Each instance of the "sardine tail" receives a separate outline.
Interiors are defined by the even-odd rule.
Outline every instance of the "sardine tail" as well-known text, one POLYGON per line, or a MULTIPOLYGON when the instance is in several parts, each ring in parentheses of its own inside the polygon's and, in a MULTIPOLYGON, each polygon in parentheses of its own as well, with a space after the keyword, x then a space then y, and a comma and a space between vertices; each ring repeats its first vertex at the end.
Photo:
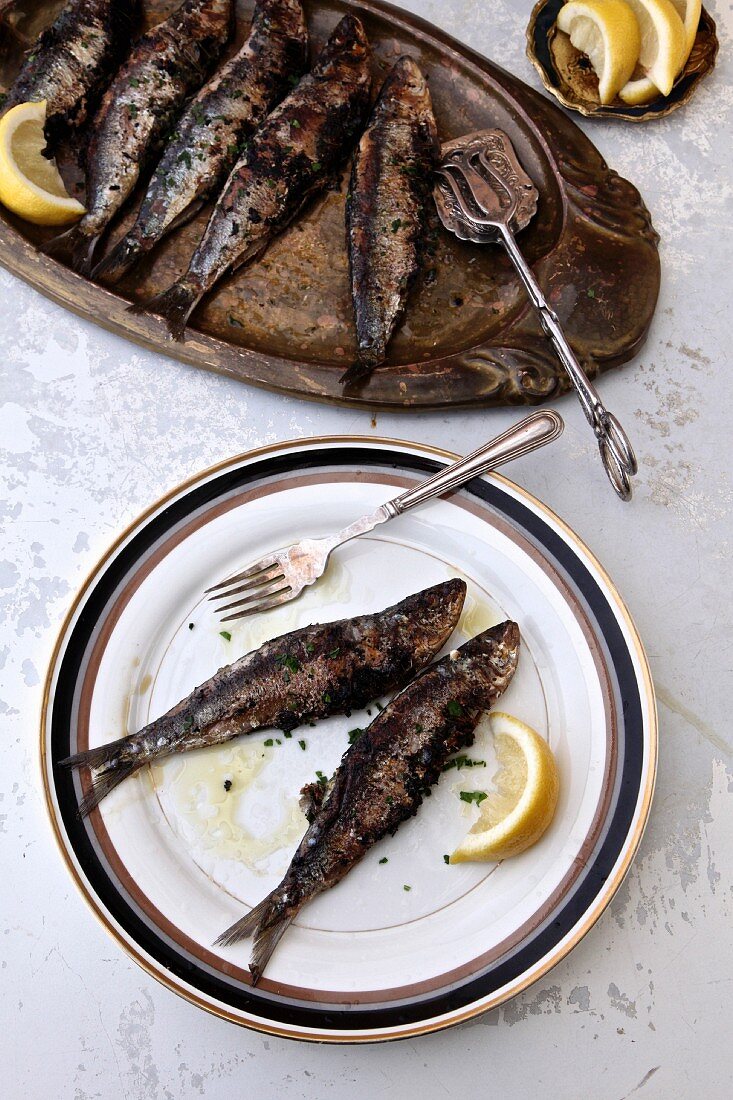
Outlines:
POLYGON ((140 765, 136 763, 128 763, 93 775, 90 789, 81 802, 78 809, 78 814, 80 818, 87 816, 107 795, 125 779, 137 771, 140 765))
POLYGON ((272 900, 272 896, 268 895, 250 911, 224 931, 214 942, 214 946, 230 946, 253 934, 260 922, 264 918, 272 900))
POLYGON ((282 936, 294 919, 295 912, 291 912, 281 917, 274 925, 258 930, 249 966, 253 986, 257 985, 268 962, 282 936))
POLYGON ((179 280, 166 291, 142 304, 130 306, 129 310, 133 313, 140 313, 151 312, 161 316, 165 320, 171 336, 178 341, 183 340, 188 319, 201 297, 201 291, 191 285, 184 280, 179 280))
POLYGON ((122 745, 130 739, 122 738, 97 747, 80 752, 63 759, 59 763, 63 766, 77 768, 85 766, 93 769, 100 768, 107 769, 115 766, 119 761, 120 752, 122 745))
POLYGON ((372 352, 362 349, 358 356, 339 379, 340 383, 346 388, 363 386, 376 368, 383 360, 383 356, 376 355, 372 352))
POLYGON ((94 252, 102 234, 91 235, 85 232, 81 222, 54 238, 44 246, 43 251, 52 258, 64 260, 70 263, 74 271, 80 274, 89 275, 91 270, 94 252))
POLYGON ((128 234, 120 240, 110 253, 101 260, 94 268, 92 272, 92 278, 108 283, 115 283, 133 267, 143 253, 140 242, 128 234))

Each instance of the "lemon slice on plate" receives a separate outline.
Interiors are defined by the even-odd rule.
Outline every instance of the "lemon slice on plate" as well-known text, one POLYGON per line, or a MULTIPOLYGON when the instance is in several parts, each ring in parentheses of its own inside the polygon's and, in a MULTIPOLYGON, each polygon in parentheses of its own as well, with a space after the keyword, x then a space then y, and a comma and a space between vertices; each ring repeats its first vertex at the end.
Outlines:
POLYGON ((499 860, 521 853, 539 840, 551 822, 557 805, 559 780, 555 759, 548 745, 538 733, 515 717, 502 712, 491 712, 490 723, 500 768, 494 779, 495 791, 488 795, 481 806, 481 815, 462 842, 450 857, 450 862, 499 860))
POLYGON ((42 156, 46 144, 44 126, 46 119, 46 101, 34 103, 23 103, 12 108, 0 121, 0 202, 22 218, 35 224, 49 226, 63 225, 76 220, 85 212, 84 207, 68 194, 54 161, 42 156))
POLYGON ((638 61, 641 45, 639 25, 630 7, 622 0, 570 0, 560 10, 557 21, 558 28, 569 35, 572 45, 581 52, 587 55, 599 81, 599 97, 602 104, 612 103, 619 91, 630 79, 638 61))
MULTIPOLYGON (((683 25, 684 43, 678 69, 675 73, 672 83, 686 63, 694 44, 701 15, 701 0, 670 0, 683 25)), ((637 79, 632 79, 620 90, 619 95, 624 102, 632 106, 645 104, 650 102, 660 94, 660 89, 649 74, 637 79)))

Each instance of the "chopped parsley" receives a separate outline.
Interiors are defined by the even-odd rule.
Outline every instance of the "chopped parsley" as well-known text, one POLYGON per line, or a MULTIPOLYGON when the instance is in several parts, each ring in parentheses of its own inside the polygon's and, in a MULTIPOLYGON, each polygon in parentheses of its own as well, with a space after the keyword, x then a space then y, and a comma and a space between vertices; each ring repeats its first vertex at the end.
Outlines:
POLYGON ((182 727, 183 731, 188 731, 192 728, 194 724, 194 720, 192 716, 188 716, 185 720, 182 727))
POLYGON ((231 641, 232 637, 231 633, 225 630, 219 632, 221 637, 226 641, 231 641))
POLYGON ((340 653, 340 649, 338 646, 329 652, 327 656, 330 658, 335 658, 340 653))
POLYGON ((316 770, 317 783, 320 788, 325 790, 328 784, 328 779, 322 771, 316 770))
POLYGON ((402 225, 402 220, 399 218, 396 219, 391 222, 391 229, 393 233, 396 233, 402 225))
POLYGON ((481 767, 487 767, 486 761, 482 760, 474 760, 465 755, 461 754, 451 759, 443 766, 442 771, 445 772, 454 769, 461 770, 462 768, 481 767))
POLYGON ((228 792, 232 787, 232 780, 228 778, 224 780, 224 784, 223 785, 226 792, 228 792))
POLYGON ((443 859, 445 864, 449 864, 450 862, 450 858, 448 854, 443 854, 443 859))
POLYGON ((587 297, 594 299, 596 295, 595 294, 595 289, 591 287, 587 291, 587 297))
POLYGON ((274 745, 274 740, 273 738, 269 738, 264 741, 264 746, 269 747, 273 747, 274 745))
POLYGON ((296 658, 287 654, 283 654, 276 656, 275 661, 281 667, 293 673, 298 672, 300 668, 300 665, 296 658))
POLYGON ((194 628, 194 624, 193 622, 189 622, 188 626, 189 630, 193 630, 194 628))
POLYGON ((317 172, 321 170, 322 166, 321 162, 317 161, 313 161, 312 164, 312 169, 317 172))
POLYGON ((301 738, 298 742, 298 743, 301 749, 304 751, 306 750, 306 741, 302 739, 301 738))
POLYGON ((481 804, 488 796, 486 792, 476 790, 472 791, 460 791, 460 799, 467 803, 476 803, 477 806, 481 804))
POLYGON ((407 892, 411 891, 412 887, 408 884, 404 884, 402 889, 406 892, 407 892))
POLYGON ((350 745, 354 744, 364 732, 363 728, 357 727, 348 732, 348 740, 350 745))
POLYGON ((388 861, 388 857, 383 857, 379 860, 379 864, 386 864, 388 861))
POLYGON ((297 119, 293 119, 290 124, 292 128, 297 129, 301 128, 301 124, 299 120, 297 119))
POLYGON ((331 700, 331 695, 327 692, 323 694, 323 699, 324 703, 329 704, 331 703, 332 699, 331 700))
POLYGON ((191 168, 192 160, 191 155, 189 151, 185 150, 179 154, 177 159, 179 163, 183 163, 187 168, 191 168))
POLYGON ((461 704, 454 700, 450 700, 447 706, 448 714, 452 717, 458 717, 463 716, 464 710, 461 704))
POLYGON ((291 739, 292 737, 292 732, 288 730, 283 730, 283 736, 287 739, 291 739))
POLYGON ((138 115, 139 111, 138 106, 133 103, 128 103, 126 105, 129 116, 132 120, 136 119, 138 115))
POLYGON ((308 642, 304 644, 307 655, 312 655, 315 650, 315 646, 312 642, 308 642))

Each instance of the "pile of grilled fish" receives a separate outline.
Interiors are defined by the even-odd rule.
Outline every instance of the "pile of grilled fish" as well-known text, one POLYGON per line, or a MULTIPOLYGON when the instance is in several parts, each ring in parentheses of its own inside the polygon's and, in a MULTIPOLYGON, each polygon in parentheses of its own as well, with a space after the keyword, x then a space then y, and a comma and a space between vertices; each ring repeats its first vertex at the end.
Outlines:
POLYGON ((209 201, 216 203, 188 268, 171 288, 136 309, 160 313, 173 337, 182 340, 188 318, 204 295, 226 274, 257 258, 316 194, 332 182, 356 144, 347 203, 346 234, 357 341, 357 358, 341 379, 348 386, 362 386, 386 357, 388 343, 403 313, 421 263, 433 169, 439 149, 430 96, 424 76, 411 58, 401 57, 386 78, 371 112, 371 51, 361 20, 350 14, 341 19, 308 71, 308 34, 301 0, 257 0, 248 39, 232 58, 222 61, 234 30, 234 0, 185 0, 171 15, 135 40, 131 32, 139 15, 137 0, 69 0, 52 26, 42 34, 10 90, 3 110, 24 101, 46 99, 48 153, 72 130, 82 128, 87 211, 78 223, 46 246, 50 254, 68 259, 76 270, 107 283, 115 283, 166 235, 191 219, 209 201), (96 254, 114 221, 143 181, 146 190, 133 226, 100 261, 96 254))
POLYGON ((310 785, 302 791, 309 827, 281 884, 216 941, 227 946, 250 934, 256 937, 250 971, 255 984, 284 932, 306 902, 340 881, 372 845, 416 812, 452 753, 471 744, 477 722, 507 688, 517 666, 519 639, 518 625, 509 621, 482 633, 431 666, 456 627, 463 608, 467 585, 457 578, 428 588, 381 612, 302 628, 270 641, 220 671, 165 714, 134 734, 65 759, 62 764, 92 770, 79 812, 87 815, 113 788, 144 765, 173 753, 220 744, 241 735, 271 727, 289 732, 300 725, 366 705, 387 692, 399 692, 344 754, 339 768, 327 785, 310 785))

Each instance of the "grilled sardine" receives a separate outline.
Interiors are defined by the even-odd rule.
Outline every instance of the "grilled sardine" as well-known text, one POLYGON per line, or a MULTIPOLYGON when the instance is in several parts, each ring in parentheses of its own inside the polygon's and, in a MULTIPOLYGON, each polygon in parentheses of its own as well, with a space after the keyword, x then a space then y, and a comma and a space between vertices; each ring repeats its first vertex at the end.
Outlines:
POLYGON ((74 268, 88 274, 97 242, 133 191, 143 170, 155 157, 169 133, 186 97, 201 86, 218 59, 231 33, 233 22, 233 0, 186 0, 171 16, 151 29, 136 42, 128 58, 106 91, 92 123, 86 158, 86 213, 74 227, 53 241, 47 250, 53 253, 70 249, 74 268))
POLYGON ((387 76, 354 158, 347 204, 347 229, 352 295, 357 333, 358 359, 340 379, 345 383, 355 383, 368 377, 385 359, 387 345, 404 310, 409 290, 419 269, 431 192, 431 178, 439 149, 429 90, 420 69, 410 57, 402 56, 387 76))
POLYGON ((307 60, 308 36, 301 0, 259 0, 254 12, 250 35, 240 51, 199 91, 180 117, 149 185, 134 225, 92 274, 112 283, 123 275, 168 232, 190 220, 221 185, 241 153, 244 143, 303 73, 307 60))
POLYGON ((254 935, 255 943, 249 969, 255 985, 283 933, 307 902, 339 882, 376 842, 418 811, 425 792, 436 782, 450 754, 471 743, 479 716, 492 706, 509 685, 517 665, 520 636, 516 623, 508 621, 480 634, 420 674, 378 716, 345 753, 321 805, 302 840, 280 885, 251 911, 222 934, 216 944, 231 945, 246 936, 254 935))
POLYGON ((199 301, 227 271, 235 270, 264 249, 274 235, 281 232, 316 192, 324 187, 345 156, 368 108, 370 81, 369 67, 370 49, 359 19, 348 14, 339 22, 312 69, 255 134, 228 179, 186 273, 171 288, 139 309, 149 309, 164 316, 173 337, 182 339, 188 318, 199 301))
POLYGON ((238 735, 269 727, 290 731, 303 723, 363 706, 383 694, 401 687, 438 652, 455 628, 464 603, 466 587, 462 580, 451 580, 424 590, 375 615, 365 615, 328 624, 305 627, 268 642, 217 673, 169 711, 137 733, 63 760, 64 765, 96 769, 92 789, 80 805, 80 815, 88 814, 119 783, 147 763, 175 752, 223 743, 238 735))
POLYGON ((46 137, 51 152, 63 133, 84 123, 89 110, 94 104, 106 79, 115 71, 128 47, 139 7, 137 0, 70 0, 50 27, 42 32, 8 92, 2 107, 2 113, 21 103, 47 101, 46 137))

